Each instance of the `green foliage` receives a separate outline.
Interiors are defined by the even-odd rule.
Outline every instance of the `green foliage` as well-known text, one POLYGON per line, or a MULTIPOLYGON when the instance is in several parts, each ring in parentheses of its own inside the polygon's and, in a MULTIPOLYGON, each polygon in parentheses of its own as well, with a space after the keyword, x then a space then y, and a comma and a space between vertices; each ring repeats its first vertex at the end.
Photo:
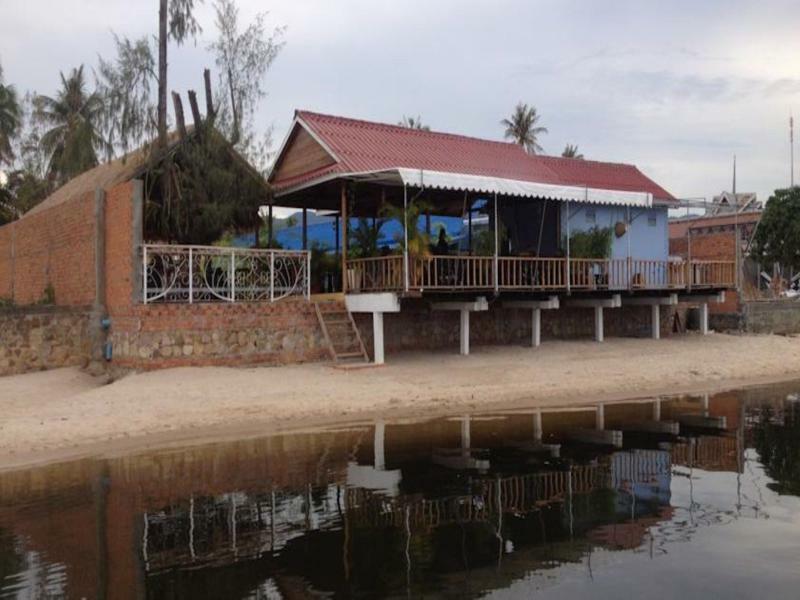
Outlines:
POLYGON ((364 258, 377 256, 380 250, 379 245, 380 235, 380 231, 386 222, 386 219, 378 219, 373 223, 371 219, 363 218, 359 218, 355 228, 348 228, 348 254, 350 258, 364 258))
POLYGON ((0 225, 4 224, 17 219, 44 199, 50 194, 51 186, 47 181, 39 178, 33 173, 29 171, 18 170, 8 174, 8 180, 4 186, 0 187, 0 225))
POLYGON ((411 129, 419 130, 424 131, 430 131, 430 127, 424 124, 420 116, 418 114, 416 117, 412 116, 404 116, 398 124, 401 126, 411 129))
POLYGON ((520 101, 516 106, 510 118, 503 119, 500 123, 505 129, 504 135, 506 139, 510 139, 524 148, 530 154, 535 154, 542 151, 542 147, 539 145, 538 140, 541 135, 548 132, 547 128, 537 125, 541 116, 537 112, 536 108, 520 101))
MULTIPOLYGON (((407 227, 408 249, 409 254, 413 256, 426 256, 430 254, 430 238, 426 232, 420 230, 420 220, 431 209, 429 204, 418 199, 408 203, 407 210, 387 204, 382 209, 383 216, 388 220, 396 220, 407 227)), ((400 234, 395 238, 401 249, 405 248, 405 236, 401 228, 400 234)))
MULTIPOLYGON (((277 27, 268 32, 265 21, 268 13, 258 13, 242 31, 239 27, 239 10, 234 0, 217 0, 214 4, 218 37, 208 48, 214 55, 219 74, 218 92, 215 101, 217 107, 216 126, 240 152, 263 170, 267 167, 268 157, 265 148, 257 142, 254 132, 254 117, 258 104, 266 95, 264 81, 268 70, 285 44, 281 39, 285 28, 277 27)), ((271 142, 271 130, 266 134, 271 142)))
POLYGON ((49 283, 43 290, 42 295, 37 304, 44 305, 54 305, 56 300, 54 287, 49 283))
POLYGON ((767 202, 753 240, 751 255, 763 264, 780 263, 784 268, 800 269, 800 185, 792 188, 776 190, 767 202))
MULTIPOLYGON (((602 228, 595 226, 587 230, 574 232, 569 238, 570 257, 575 258, 607 258, 611 256, 612 240, 612 229, 609 227, 602 228)), ((566 235, 562 243, 566 251, 566 235)))
POLYGON ((152 88, 157 85, 156 64, 155 56, 148 37, 134 40, 114 35, 116 57, 110 61, 99 57, 98 76, 98 92, 102 96, 105 108, 103 119, 104 128, 109 144, 119 148, 125 152, 151 138, 156 131, 156 104, 152 95, 152 88))
POLYGON ((318 289, 323 289, 323 279, 326 274, 333 273, 338 279, 341 271, 341 262, 336 254, 328 252, 326 248, 316 240, 310 248, 311 255, 310 259, 311 263, 311 273, 313 277, 317 278, 317 283, 318 289))
POLYGON ((107 145, 101 134, 101 125, 104 107, 101 96, 97 92, 87 93, 83 65, 71 71, 68 77, 61 73, 61 88, 55 97, 41 95, 36 97, 34 101, 36 118, 50 128, 41 136, 40 144, 48 159, 48 174, 57 184, 61 184, 98 164, 98 151, 103 151, 107 145))
POLYGON ((210 244, 217 240, 227 231, 253 231, 261 221, 258 215, 258 208, 267 198, 268 192, 262 179, 232 151, 229 143, 210 127, 202 126, 196 133, 177 145, 173 151, 150 170, 145 177, 146 190, 145 235, 147 239, 184 244, 210 244))
POLYGON ((2 68, 0 65, 0 165, 5 162, 10 163, 14 157, 11 141, 17 133, 20 127, 22 116, 22 110, 14 86, 3 84, 2 68))
POLYGON ((567 158, 571 158, 583 160, 584 158, 583 154, 579 153, 577 145, 573 145, 568 143, 565 147, 564 151, 562 153, 562 157, 567 158))

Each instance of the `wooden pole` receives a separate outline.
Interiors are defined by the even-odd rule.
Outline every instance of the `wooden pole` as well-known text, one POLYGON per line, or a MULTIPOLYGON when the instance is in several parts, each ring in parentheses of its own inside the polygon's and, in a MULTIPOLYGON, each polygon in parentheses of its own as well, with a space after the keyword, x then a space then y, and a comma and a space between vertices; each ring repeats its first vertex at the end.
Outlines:
POLYGON ((342 292, 347 293, 347 268, 348 230, 347 196, 346 182, 342 181, 341 184, 341 207, 340 211, 342 223, 342 253, 341 258, 342 280, 342 292))
POLYGON ((471 204, 468 208, 468 254, 471 256, 473 253, 473 216, 472 207, 471 204))
POLYGON ((271 203, 268 208, 268 248, 273 248, 273 207, 271 203))
POLYGON ((307 208, 303 206, 302 213, 302 247, 304 251, 308 249, 307 222, 307 208))
POLYGON ((498 199, 496 191, 494 197, 494 242, 493 273, 495 295, 496 293, 497 295, 499 286, 498 271, 499 262, 498 259, 499 252, 498 225, 498 199))

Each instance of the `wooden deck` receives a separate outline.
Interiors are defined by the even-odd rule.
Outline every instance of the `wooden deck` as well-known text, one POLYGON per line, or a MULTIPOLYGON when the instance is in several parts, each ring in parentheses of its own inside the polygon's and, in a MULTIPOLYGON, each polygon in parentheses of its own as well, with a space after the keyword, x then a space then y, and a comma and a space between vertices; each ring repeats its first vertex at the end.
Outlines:
POLYGON ((688 261, 678 262, 662 260, 624 259, 585 259, 473 256, 440 256, 410 257, 407 289, 404 274, 404 259, 402 255, 347 260, 347 293, 395 292, 458 292, 487 291, 506 292, 633 291, 662 290, 685 291, 708 289, 727 289, 735 287, 735 266, 733 261, 688 261))

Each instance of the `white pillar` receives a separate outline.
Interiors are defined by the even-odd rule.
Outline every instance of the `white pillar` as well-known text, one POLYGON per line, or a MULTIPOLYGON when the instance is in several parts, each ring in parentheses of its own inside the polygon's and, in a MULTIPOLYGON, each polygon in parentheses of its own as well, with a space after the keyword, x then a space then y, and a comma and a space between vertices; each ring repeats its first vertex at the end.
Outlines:
POLYGON ((653 421, 661 421, 661 399, 655 399, 653 405, 653 421))
POLYGON ((594 306, 595 316, 595 340, 598 342, 602 342, 604 339, 603 322, 603 306, 594 306))
POLYGON ((532 311, 532 347, 539 347, 541 343, 541 309, 535 307, 532 311))
POLYGON ((709 318, 708 303, 706 302, 701 303, 699 308, 700 316, 700 331, 702 335, 707 335, 709 332, 709 318))
POLYGON ((601 404, 596 407, 596 430, 605 430, 604 409, 604 405, 601 404))
POLYGON ((533 424, 534 440, 538 442, 542 440, 543 436, 542 421, 542 412, 537 410, 533 416, 533 424))
POLYGON ((651 307, 651 325, 652 339, 660 339, 660 304, 652 304, 651 307))
POLYGON ((705 393, 707 394, 703 394, 701 404, 702 402, 702 407, 704 416, 709 416, 710 400, 709 394, 705 393))
POLYGON ((461 421, 461 446, 463 450, 468 450, 471 446, 471 438, 470 419, 469 415, 465 415, 461 421))
POLYGON ((377 470, 385 470, 385 422, 381 421, 377 421, 375 425, 374 434, 374 468, 377 470))
POLYGON ((373 340, 374 364, 379 365, 384 364, 384 339, 383 312, 373 312, 373 340))
POLYGON ((469 355, 469 341, 470 331, 469 327, 470 317, 470 313, 468 309, 461 308, 460 313, 460 355, 469 355))

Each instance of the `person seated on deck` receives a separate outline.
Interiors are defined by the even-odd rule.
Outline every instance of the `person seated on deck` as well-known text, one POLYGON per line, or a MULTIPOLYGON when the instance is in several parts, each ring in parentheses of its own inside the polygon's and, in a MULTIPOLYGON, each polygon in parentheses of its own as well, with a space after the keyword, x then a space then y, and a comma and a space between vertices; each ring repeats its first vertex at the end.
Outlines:
POLYGON ((434 249, 434 254, 438 256, 444 256, 448 255, 449 251, 449 246, 446 237, 446 232, 444 227, 441 227, 439 231, 438 241, 434 249))

